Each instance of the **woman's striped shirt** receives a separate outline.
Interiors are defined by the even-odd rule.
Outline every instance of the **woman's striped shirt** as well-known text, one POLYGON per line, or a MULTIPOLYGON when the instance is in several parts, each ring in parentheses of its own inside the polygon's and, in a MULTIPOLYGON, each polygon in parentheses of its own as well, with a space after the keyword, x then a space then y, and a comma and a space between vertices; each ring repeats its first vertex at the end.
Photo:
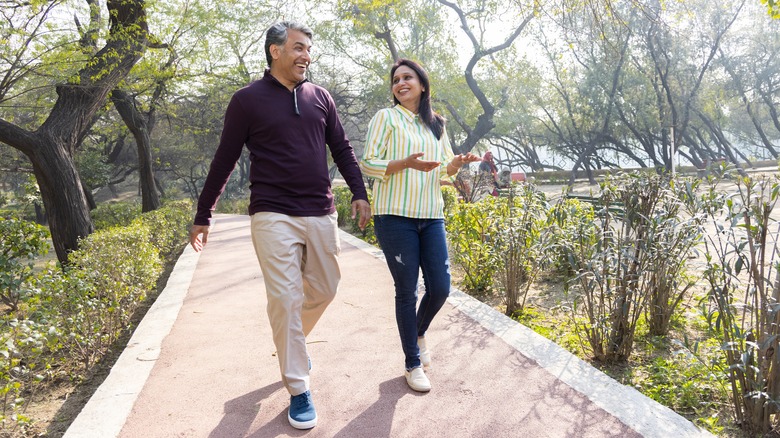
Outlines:
POLYGON ((359 164, 365 176, 376 179, 373 192, 374 196, 373 205, 374 214, 387 214, 422 219, 443 218, 443 203, 439 179, 448 178, 446 167, 454 157, 445 129, 440 139, 436 139, 432 131, 413 113, 399 104, 394 107, 380 110, 369 123, 363 156, 359 164), (408 168, 390 175, 385 175, 388 164, 391 160, 403 159, 412 154, 423 152, 421 160, 441 162, 440 166, 429 173, 408 168))

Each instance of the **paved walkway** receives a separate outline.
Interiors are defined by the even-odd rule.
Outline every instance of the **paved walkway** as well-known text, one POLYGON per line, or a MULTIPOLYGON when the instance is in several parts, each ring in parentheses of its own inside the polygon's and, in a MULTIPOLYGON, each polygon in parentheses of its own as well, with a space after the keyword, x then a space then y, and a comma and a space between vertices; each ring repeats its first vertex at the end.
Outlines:
POLYGON ((380 251, 342 232, 342 280, 339 293, 307 341, 314 366, 310 377, 320 425, 306 432, 290 428, 287 419, 289 396, 281 383, 265 309, 265 293, 260 270, 251 245, 248 216, 218 216, 204 252, 197 254, 188 247, 181 256, 164 290, 135 332, 111 373, 64 435, 68 438, 233 437, 543 437, 711 437, 672 411, 617 382, 537 334, 462 293, 455 290, 426 335, 435 365, 429 375, 434 389, 425 395, 409 390, 403 376, 403 359, 393 313, 393 285, 380 251))

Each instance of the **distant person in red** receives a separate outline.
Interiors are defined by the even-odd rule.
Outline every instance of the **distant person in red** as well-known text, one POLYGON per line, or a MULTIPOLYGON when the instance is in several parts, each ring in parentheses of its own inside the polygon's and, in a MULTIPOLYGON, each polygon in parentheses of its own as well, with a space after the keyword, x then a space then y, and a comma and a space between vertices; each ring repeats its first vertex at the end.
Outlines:
POLYGON ((498 170, 493 160, 493 156, 492 152, 488 151, 484 155, 481 162, 479 165, 478 169, 480 173, 488 173, 492 186, 491 196, 498 196, 498 170))

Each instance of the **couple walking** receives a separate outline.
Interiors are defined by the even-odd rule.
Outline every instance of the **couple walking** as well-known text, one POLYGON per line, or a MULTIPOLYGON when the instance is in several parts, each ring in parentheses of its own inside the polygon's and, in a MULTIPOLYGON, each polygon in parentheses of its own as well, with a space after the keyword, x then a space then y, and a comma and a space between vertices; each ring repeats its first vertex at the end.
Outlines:
POLYGON ((352 193, 352 215, 363 229, 373 217, 362 175, 375 179, 373 215, 376 234, 394 281, 396 318, 405 360, 405 377, 412 390, 426 392, 432 388, 424 369, 432 364, 425 342, 425 331, 449 295, 450 275, 443 219, 443 203, 438 180, 453 176, 463 164, 481 160, 474 154, 453 155, 442 117, 431 110, 429 79, 423 68, 411 60, 398 60, 390 71, 394 107, 380 110, 369 123, 364 156, 358 161, 338 117, 334 101, 325 89, 307 81, 306 73, 311 60, 312 30, 296 22, 279 22, 268 29, 264 46, 268 66, 262 78, 235 92, 227 107, 221 139, 199 198, 194 223, 190 230, 190 243, 197 252, 207 244, 211 215, 245 146, 250 151, 250 213, 253 245, 263 274, 268 300, 267 312, 272 331, 283 383, 291 395, 288 419, 293 428, 308 429, 317 425, 317 417, 310 390, 311 359, 306 351, 306 338, 336 294, 340 276, 338 261, 340 244, 327 163, 328 150, 352 193), (417 284, 420 269, 423 274, 425 294, 417 307, 417 284))

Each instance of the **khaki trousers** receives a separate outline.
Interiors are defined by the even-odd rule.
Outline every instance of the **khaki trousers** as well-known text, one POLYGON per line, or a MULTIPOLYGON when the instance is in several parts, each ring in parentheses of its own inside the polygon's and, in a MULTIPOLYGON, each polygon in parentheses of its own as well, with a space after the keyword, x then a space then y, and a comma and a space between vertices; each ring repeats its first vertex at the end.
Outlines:
POLYGON ((336 214, 314 217, 297 217, 271 212, 258 212, 251 217, 252 240, 261 268, 267 293, 267 313, 271 326, 283 383, 291 395, 300 395, 309 389, 309 373, 306 337, 314 327, 326 308, 334 298, 341 275, 338 260, 340 246, 336 214))

